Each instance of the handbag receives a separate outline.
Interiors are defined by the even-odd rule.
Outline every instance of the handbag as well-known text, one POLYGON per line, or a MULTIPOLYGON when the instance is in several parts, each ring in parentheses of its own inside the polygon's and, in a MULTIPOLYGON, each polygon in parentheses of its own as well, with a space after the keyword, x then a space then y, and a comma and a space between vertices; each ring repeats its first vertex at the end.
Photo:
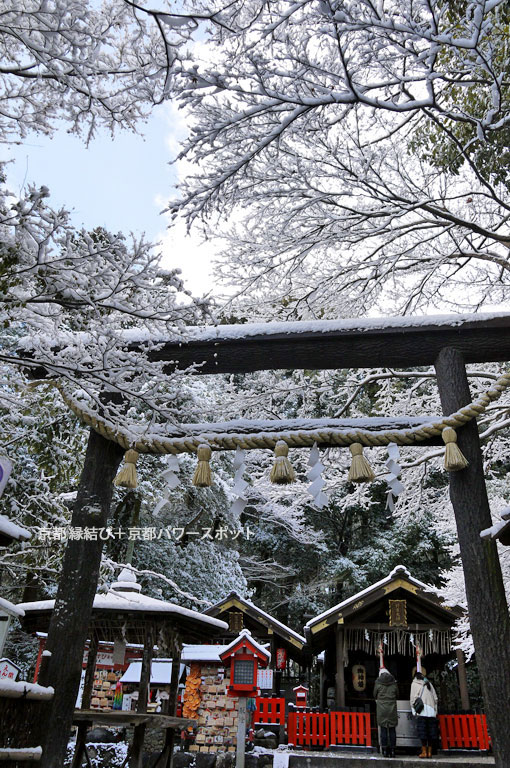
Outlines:
POLYGON ((421 692, 418 698, 414 701, 413 706, 414 709, 417 714, 419 714, 423 711, 424 707, 424 704, 422 699, 423 693, 425 687, 423 684, 421 692))

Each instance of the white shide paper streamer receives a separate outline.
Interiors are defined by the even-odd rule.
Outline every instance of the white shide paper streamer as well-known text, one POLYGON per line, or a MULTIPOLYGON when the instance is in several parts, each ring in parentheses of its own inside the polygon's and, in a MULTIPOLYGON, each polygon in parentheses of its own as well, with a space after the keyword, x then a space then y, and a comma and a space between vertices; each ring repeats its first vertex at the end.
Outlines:
POLYGON ((153 515, 157 516, 165 505, 168 503, 171 491, 173 491, 178 486, 180 481, 177 474, 180 468, 177 456, 169 453, 166 458, 167 468, 162 474, 166 487, 161 498, 157 504, 153 511, 153 515))
POLYGON ((388 454, 388 458, 385 463, 388 473, 386 480, 388 486, 387 495, 387 508, 392 512, 394 511, 396 500, 399 495, 404 491, 404 487, 398 477, 401 473, 401 467, 399 466, 400 454, 398 445, 394 443, 389 443, 387 447, 388 454))
POLYGON ((311 481, 311 485, 308 487, 308 491, 314 499, 314 503, 317 508, 322 509, 328 502, 328 498, 326 494, 322 492, 325 482, 322 477, 322 473, 325 467, 320 460, 320 452, 315 442, 310 451, 308 462, 309 469, 306 476, 311 481))
POLYGON ((245 495, 245 491, 249 484, 244 478, 243 476, 246 470, 246 451, 237 446, 234 458, 234 471, 235 469, 234 479, 233 494, 238 497, 233 503, 230 512, 239 517, 247 503, 247 499, 245 495))

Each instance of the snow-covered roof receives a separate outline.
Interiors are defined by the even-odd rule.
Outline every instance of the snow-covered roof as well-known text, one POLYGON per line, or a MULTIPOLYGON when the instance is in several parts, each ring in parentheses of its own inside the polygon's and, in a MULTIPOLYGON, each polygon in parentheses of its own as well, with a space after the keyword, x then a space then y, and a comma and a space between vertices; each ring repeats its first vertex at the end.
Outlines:
POLYGON ((386 586, 399 577, 404 577, 408 582, 424 591, 431 593, 436 597, 439 597, 437 590, 433 587, 413 577, 405 566, 401 565, 397 565, 389 575, 336 605, 308 621, 305 626, 312 627, 332 615, 344 609, 348 606, 359 601, 360 599, 382 587, 386 586))
POLYGON ((24 681, 15 681, 8 679, 0 679, 0 697, 9 698, 20 698, 24 697, 28 699, 39 700, 50 700, 54 694, 54 689, 51 687, 43 687, 37 684, 24 681))
POLYGON ((221 663, 221 659, 220 656, 228 646, 224 645, 190 644, 184 644, 182 649, 181 660, 186 663, 197 662, 212 662, 221 663))
MULTIPOLYGON (((154 685, 170 685, 173 665, 172 659, 160 659, 152 661, 151 667, 151 674, 150 683, 154 685)), ((142 661, 132 661, 124 674, 120 679, 120 683, 140 683, 140 678, 142 665, 142 661)), ((179 677, 180 678, 185 668, 185 664, 180 664, 179 677)))
POLYGON ((263 656, 269 661, 271 657, 271 653, 267 649, 267 647, 260 644, 252 637, 251 632, 247 629, 243 629, 235 639, 225 647, 221 655, 227 654, 230 650, 235 648, 244 638, 248 642, 263 656))
POLYGON ((233 591, 231 593, 206 610, 207 615, 208 614, 220 612, 225 603, 232 599, 234 599, 246 607, 251 609, 270 623, 271 627, 279 628, 285 633, 296 639, 300 644, 304 645, 306 642, 305 638, 295 631, 275 618, 247 599, 240 596, 237 592, 233 591))
MULTIPOLYGON (((164 614, 171 616, 177 616, 208 626, 217 630, 224 630, 229 628, 225 622, 207 615, 161 600, 143 594, 139 591, 140 587, 130 576, 125 575, 129 572, 125 568, 121 574, 118 582, 113 583, 106 594, 97 594, 94 598, 93 607, 95 611, 141 612, 164 614)), ((23 603, 16 606, 24 611, 26 615, 32 612, 45 612, 54 610, 55 599, 23 603)))
POLYGON ((0 534, 17 541, 25 541, 31 538, 31 532, 15 523, 11 521, 4 515, 0 515, 0 534))
POLYGON ((15 605, 0 596, 0 612, 4 612, 11 616, 19 617, 21 618, 25 615, 23 610, 18 606, 15 605))
MULTIPOLYGON (((223 630, 228 629, 228 625, 224 622, 180 606, 136 593, 115 594, 109 591, 107 594, 97 594, 94 599, 93 608, 99 610, 130 612, 138 611, 152 613, 166 613, 170 615, 176 615, 209 625, 214 628, 223 630)), ((55 600, 47 600, 17 604, 17 608, 24 610, 25 613, 54 610, 55 600)))

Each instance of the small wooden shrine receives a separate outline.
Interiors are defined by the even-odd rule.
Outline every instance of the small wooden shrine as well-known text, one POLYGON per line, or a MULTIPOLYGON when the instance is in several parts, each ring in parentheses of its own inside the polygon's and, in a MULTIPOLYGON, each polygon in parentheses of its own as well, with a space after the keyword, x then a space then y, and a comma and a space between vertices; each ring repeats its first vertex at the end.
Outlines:
POLYGON ((463 653, 452 649, 451 625, 464 613, 461 608, 446 605, 433 588, 414 578, 405 567, 399 565, 387 577, 310 620, 305 627, 308 642, 315 653, 325 652, 323 669, 321 673, 321 706, 329 705, 336 708, 355 707, 374 709, 372 698, 373 687, 379 671, 379 648, 383 652, 385 665, 398 681, 400 699, 407 699, 416 665, 417 652, 421 655, 423 666, 429 674, 435 670, 442 670, 447 660, 457 657, 462 708, 469 709, 463 653))
MULTIPOLYGON (((106 711, 111 711, 116 686, 132 662, 136 661, 140 662, 143 652, 143 644, 126 644, 125 649, 117 647, 117 653, 114 657, 115 643, 100 640, 98 645, 93 686, 93 693, 91 701, 91 708, 106 711)), ((39 646, 35 669, 33 682, 37 683, 44 652, 46 648, 47 633, 41 632, 35 632, 36 636, 39 641, 39 646)), ((77 707, 81 707, 85 675, 87 666, 90 642, 88 640, 83 653, 82 676, 77 702, 77 707)))
MULTIPOLYGON (((165 744, 159 759, 163 767, 169 765, 173 747, 174 730, 194 725, 194 720, 176 717, 178 678, 182 645, 185 641, 209 640, 228 627, 223 621, 143 594, 132 571, 125 568, 106 594, 97 594, 94 599, 90 632, 90 638, 81 709, 74 712, 74 723, 78 725, 78 731, 73 768, 80 766, 84 757, 88 760, 85 741, 87 729, 94 723, 106 725, 134 725, 133 739, 128 755, 130 768, 141 768, 145 731, 148 726, 166 730, 165 744), (114 640, 113 657, 124 663, 127 642, 143 645, 140 679, 136 712, 115 711, 113 707, 99 711, 91 707, 99 642, 114 640), (155 645, 160 654, 169 651, 177 663, 173 665, 168 704, 165 713, 152 714, 148 712, 151 666, 155 645)), ((44 600, 20 605, 25 614, 22 623, 24 631, 33 632, 48 629, 55 600, 44 600)))
POLYGON ((237 592, 233 591, 217 603, 206 610, 206 614, 223 620, 228 623, 228 630, 221 638, 227 645, 244 629, 248 629, 253 637, 260 643, 270 645, 271 659, 268 671, 268 677, 272 677, 272 684, 267 688, 275 693, 280 693, 281 681, 282 676, 288 669, 289 662, 292 661, 302 666, 309 666, 311 659, 305 638, 248 600, 240 596, 237 592))
MULTIPOLYGON (((183 715, 197 720, 198 726, 195 732, 187 734, 187 749, 192 752, 235 752, 238 747, 238 737, 240 698, 239 690, 233 690, 234 679, 231 672, 231 658, 242 645, 255 649, 256 653, 263 661, 264 668, 271 657, 267 648, 254 640, 248 629, 244 628, 230 643, 215 645, 184 645, 181 658, 189 670, 186 681, 183 699, 183 715)), ((261 673, 265 671, 261 668, 249 684, 254 690, 250 691, 251 697, 255 698, 261 673)))

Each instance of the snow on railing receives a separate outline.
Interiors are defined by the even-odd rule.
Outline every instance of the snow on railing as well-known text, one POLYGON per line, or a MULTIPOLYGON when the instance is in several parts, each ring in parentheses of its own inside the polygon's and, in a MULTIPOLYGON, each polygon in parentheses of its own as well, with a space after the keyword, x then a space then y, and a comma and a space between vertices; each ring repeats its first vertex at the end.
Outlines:
POLYGON ((51 687, 44 687, 37 684, 21 681, 17 682, 12 680, 0 680, 0 698, 24 698, 30 700, 48 701, 52 699, 54 694, 54 689, 51 687))

